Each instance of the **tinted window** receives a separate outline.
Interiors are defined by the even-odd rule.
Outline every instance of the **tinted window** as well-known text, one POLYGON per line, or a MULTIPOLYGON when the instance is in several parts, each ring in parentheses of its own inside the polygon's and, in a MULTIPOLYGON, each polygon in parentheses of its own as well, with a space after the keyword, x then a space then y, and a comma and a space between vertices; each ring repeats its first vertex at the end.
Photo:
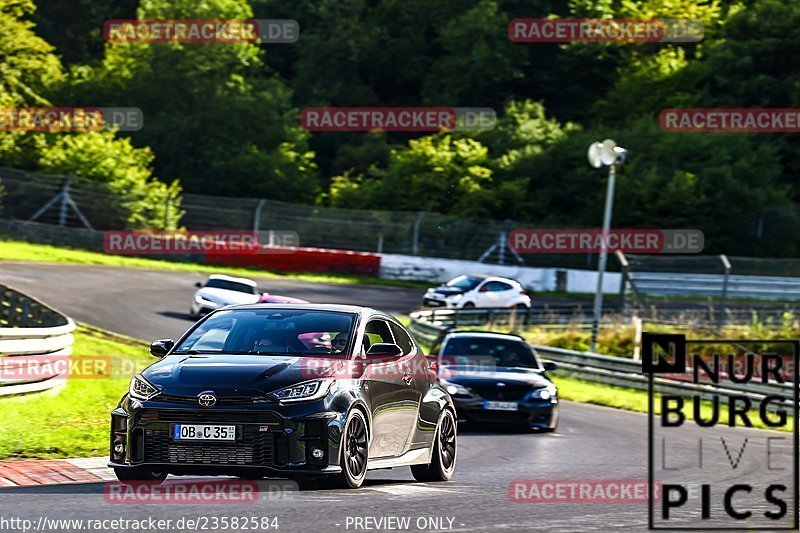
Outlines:
POLYGON ((220 353, 243 354, 252 353, 305 355, 322 354, 344 354, 354 329, 355 315, 347 313, 311 310, 257 309, 243 309, 217 312, 197 326, 176 349, 176 353, 195 351, 202 353, 220 353))
POLYGON ((215 279, 210 279, 206 282, 205 287, 212 288, 216 288, 252 294, 256 294, 256 288, 250 285, 227 280, 215 279))
MULTIPOLYGON (((379 319, 374 319, 368 323, 365 329, 365 336, 368 340, 370 345, 377 343, 393 343, 394 339, 388 324, 386 321, 379 319)), ((364 349, 368 349, 367 345, 364 349)))
POLYGON ((497 281, 488 282, 486 286, 488 291, 494 292, 503 291, 509 290, 513 288, 512 286, 506 283, 497 281))
POLYGON ((411 352, 413 348, 413 344, 410 337, 402 327, 393 323, 390 323, 390 326, 395 339, 395 343, 399 345, 403 350, 404 354, 407 354, 411 352))
POLYGON ((531 348, 525 342, 507 339, 499 339, 484 337, 464 337, 454 337, 446 344, 443 355, 448 356, 483 357, 490 357, 494 359, 494 364, 499 367, 515 367, 540 368, 539 362, 531 348))

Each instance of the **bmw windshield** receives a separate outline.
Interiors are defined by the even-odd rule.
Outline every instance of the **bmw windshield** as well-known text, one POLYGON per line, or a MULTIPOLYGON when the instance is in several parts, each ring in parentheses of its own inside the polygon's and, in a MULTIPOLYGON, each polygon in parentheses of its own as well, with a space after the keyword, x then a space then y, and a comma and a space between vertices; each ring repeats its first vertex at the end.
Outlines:
POLYGON ((540 369, 541 366, 534 352, 523 342, 501 339, 469 337, 465 338, 455 337, 446 344, 443 355, 448 357, 455 366, 462 366, 475 365, 476 361, 482 362, 481 368, 487 369, 505 367, 540 369))
POLYGON ((257 309, 234 309, 216 312, 196 327, 174 350, 174 354, 231 354, 286 355, 298 356, 328 354, 345 356, 352 337, 356 318, 355 314, 342 312, 311 310, 257 309))

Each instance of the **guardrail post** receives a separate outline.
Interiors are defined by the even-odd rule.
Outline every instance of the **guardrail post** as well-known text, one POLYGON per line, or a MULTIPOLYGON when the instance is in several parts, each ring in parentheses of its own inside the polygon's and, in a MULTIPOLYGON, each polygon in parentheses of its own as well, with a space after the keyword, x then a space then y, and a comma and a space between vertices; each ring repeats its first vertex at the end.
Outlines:
POLYGON ((725 319, 725 307, 727 298, 729 275, 732 267, 726 255, 722 254, 719 257, 724 269, 724 273, 720 306, 718 311, 717 324, 719 328, 723 327, 725 319))
POLYGON ((459 309, 454 309, 453 312, 453 327, 455 330, 458 326, 458 322, 460 311, 459 309))
POLYGON ((638 361, 641 359, 641 344, 643 325, 643 320, 637 316, 639 315, 634 314, 632 318, 634 329, 634 337, 633 356, 633 360, 638 361))

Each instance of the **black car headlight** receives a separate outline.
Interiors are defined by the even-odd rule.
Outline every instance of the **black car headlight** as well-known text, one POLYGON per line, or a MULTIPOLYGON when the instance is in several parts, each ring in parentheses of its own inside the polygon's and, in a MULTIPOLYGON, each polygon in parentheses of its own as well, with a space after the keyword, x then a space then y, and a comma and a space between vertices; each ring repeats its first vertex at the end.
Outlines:
POLYGON ((545 387, 534 390, 530 395, 531 398, 536 399, 549 400, 555 397, 557 393, 557 389, 554 384, 550 384, 545 387))
POLYGON ((131 380, 129 387, 129 393, 130 397, 139 400, 144 401, 148 400, 158 394, 159 391, 143 377, 137 374, 131 380))
POLYGON ((329 391, 335 381, 331 379, 323 379, 321 380, 315 380, 302 383, 281 389, 270 393, 271 396, 284 403, 289 402, 314 400, 324 397, 329 391))

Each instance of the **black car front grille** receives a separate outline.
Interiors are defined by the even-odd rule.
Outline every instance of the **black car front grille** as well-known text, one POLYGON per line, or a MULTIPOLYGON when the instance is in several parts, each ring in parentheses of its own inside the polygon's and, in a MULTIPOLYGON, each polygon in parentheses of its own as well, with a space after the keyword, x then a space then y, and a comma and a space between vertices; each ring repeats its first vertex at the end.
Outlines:
POLYGON ((244 432, 243 440, 232 443, 220 443, 198 442, 177 443, 171 440, 168 430, 146 429, 144 437, 144 461, 151 463, 192 464, 249 465, 257 465, 268 466, 273 464, 274 435, 267 432, 244 432))
POLYGON ((252 423, 267 424, 280 424, 280 419, 276 414, 268 412, 246 412, 242 411, 232 412, 213 410, 202 411, 198 410, 163 409, 145 409, 138 418, 143 422, 154 421, 185 423, 199 423, 248 424, 252 423))
POLYGON ((510 401, 518 401, 523 399, 531 390, 531 388, 526 386, 514 386, 498 387, 495 385, 490 385, 492 386, 480 387, 470 386, 471 390, 482 398, 487 400, 510 401))
POLYGON ((530 414, 526 412, 496 411, 479 410, 471 410, 468 414, 469 419, 475 422, 480 423, 509 424, 518 424, 527 422, 530 418, 530 414))

